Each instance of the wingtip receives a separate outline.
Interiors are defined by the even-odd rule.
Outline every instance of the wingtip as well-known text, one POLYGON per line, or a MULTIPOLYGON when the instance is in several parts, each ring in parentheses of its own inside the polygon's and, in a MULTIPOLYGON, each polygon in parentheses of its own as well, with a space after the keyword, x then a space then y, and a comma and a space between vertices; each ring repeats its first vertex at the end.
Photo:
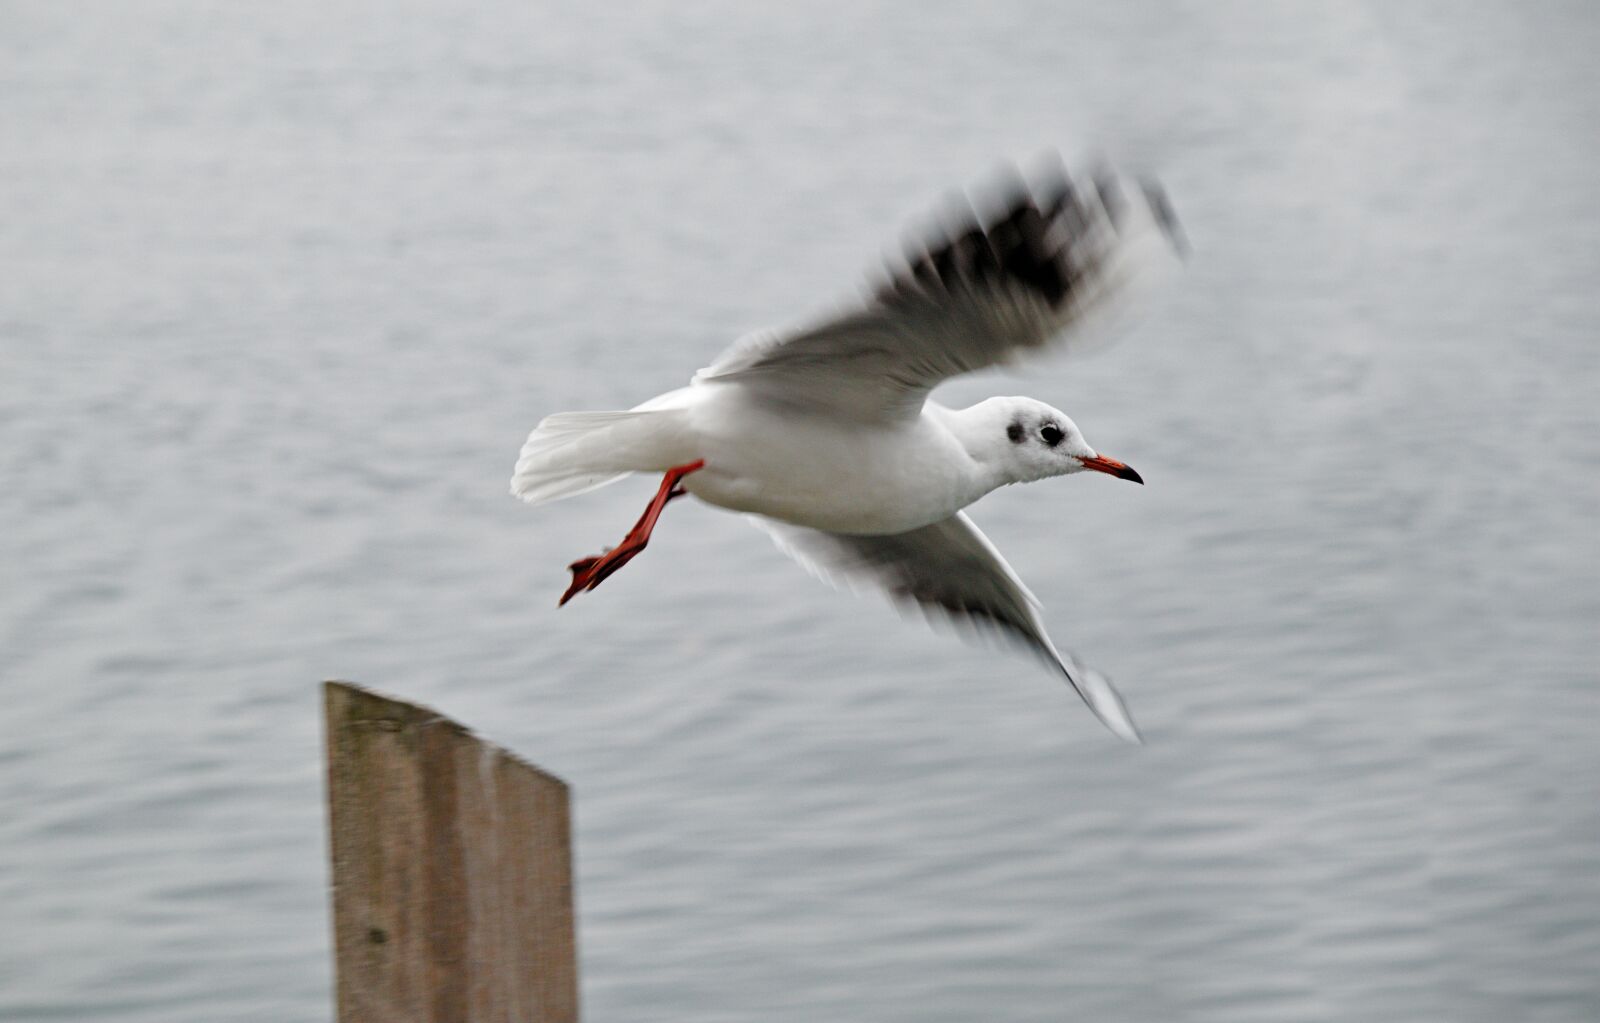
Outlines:
POLYGON ((1074 659, 1068 658, 1061 661, 1061 669, 1067 680, 1091 711, 1110 732, 1126 743, 1138 746, 1144 746, 1144 739, 1116 688, 1106 676, 1074 659))
POLYGON ((1107 680, 1100 676, 1105 686, 1104 697, 1109 697, 1105 705, 1090 704, 1092 710, 1101 721, 1113 734, 1126 743, 1136 746, 1143 746, 1145 742, 1143 735, 1116 691, 1107 680))
POLYGON ((1112 702, 1110 706, 1099 706, 1090 702, 1090 708, 1109 731, 1125 743, 1136 746, 1143 746, 1145 741, 1141 731, 1114 690, 1106 682, 1112 702))
POLYGON ((1187 234, 1177 216, 1164 187, 1154 177, 1143 177, 1139 182, 1151 213, 1178 259, 1185 262, 1189 259, 1192 249, 1187 234))

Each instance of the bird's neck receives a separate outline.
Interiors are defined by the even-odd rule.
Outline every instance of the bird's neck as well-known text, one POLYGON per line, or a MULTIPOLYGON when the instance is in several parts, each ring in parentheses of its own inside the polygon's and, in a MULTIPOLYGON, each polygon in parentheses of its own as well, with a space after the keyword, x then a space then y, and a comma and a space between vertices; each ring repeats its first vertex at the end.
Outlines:
POLYGON ((1009 444, 1002 429, 993 426, 993 417, 982 403, 963 409, 951 409, 929 402, 927 407, 967 456, 963 468, 963 487, 968 493, 967 503, 975 501, 995 489, 1015 482, 1008 450, 1009 444))

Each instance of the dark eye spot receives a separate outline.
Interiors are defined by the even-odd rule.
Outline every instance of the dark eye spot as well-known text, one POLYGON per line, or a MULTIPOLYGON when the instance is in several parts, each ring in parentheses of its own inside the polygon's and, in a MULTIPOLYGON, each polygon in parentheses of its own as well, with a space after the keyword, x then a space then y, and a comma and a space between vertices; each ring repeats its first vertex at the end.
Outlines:
POLYGON ((1007 435, 1009 440, 1013 443, 1021 443, 1024 436, 1024 427, 1020 421, 1013 421, 1007 428, 1007 435))
POLYGON ((1040 429, 1040 437, 1049 447, 1054 447, 1060 443, 1064 435, 1061 429, 1055 423, 1047 423, 1040 429))

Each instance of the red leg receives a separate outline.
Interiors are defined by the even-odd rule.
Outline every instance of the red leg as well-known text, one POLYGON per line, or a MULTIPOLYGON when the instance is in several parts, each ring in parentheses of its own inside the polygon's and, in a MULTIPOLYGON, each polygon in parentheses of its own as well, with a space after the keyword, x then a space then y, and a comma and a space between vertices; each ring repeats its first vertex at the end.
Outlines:
POLYGON ((569 566, 574 578, 558 604, 563 605, 578 593, 592 590, 646 547, 654 527, 662 511, 669 501, 687 493, 679 484, 683 477, 702 468, 706 462, 702 459, 684 465, 673 467, 667 471, 655 496, 641 517, 618 546, 597 556, 580 559, 569 566))

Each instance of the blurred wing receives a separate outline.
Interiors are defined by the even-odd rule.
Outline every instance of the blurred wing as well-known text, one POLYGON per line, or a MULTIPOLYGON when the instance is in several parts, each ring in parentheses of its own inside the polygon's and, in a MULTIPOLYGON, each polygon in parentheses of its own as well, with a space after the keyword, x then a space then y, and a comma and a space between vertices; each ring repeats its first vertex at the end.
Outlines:
POLYGON ((1167 201, 1157 185, 1100 175, 1079 186, 1059 166, 1049 181, 1031 188, 1016 177, 999 215, 983 221, 965 198, 925 244, 913 244, 865 306, 804 330, 761 333, 745 338, 696 376, 696 382, 737 382, 773 402, 822 409, 832 415, 870 421, 915 416, 932 388, 949 377, 1009 362, 1067 339, 1143 271, 1170 258, 1184 246, 1167 201))
POLYGON ((1041 606, 982 533, 963 512, 952 517, 912 531, 891 535, 852 535, 824 532, 756 516, 751 519, 772 534, 779 547, 817 576, 839 588, 880 590, 930 616, 944 617, 957 625, 987 630, 1020 642, 1061 672, 1100 720, 1116 735, 1135 744, 1141 741, 1138 731, 1110 680, 1072 660, 1064 659, 1047 636, 1038 613, 1041 606))

